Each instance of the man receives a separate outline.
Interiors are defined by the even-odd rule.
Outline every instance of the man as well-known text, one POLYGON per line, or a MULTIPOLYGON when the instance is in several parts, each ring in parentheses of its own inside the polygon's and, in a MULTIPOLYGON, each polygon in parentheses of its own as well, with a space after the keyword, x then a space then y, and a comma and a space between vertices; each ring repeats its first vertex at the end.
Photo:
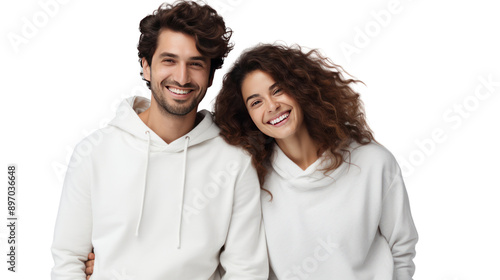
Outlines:
POLYGON ((52 271, 52 279, 85 279, 85 260, 93 247, 96 255, 93 279, 216 279, 218 265, 225 269, 224 279, 268 279, 268 264, 264 233, 261 225, 260 192, 257 176, 248 156, 239 149, 225 144, 208 111, 197 112, 198 105, 211 85, 215 70, 222 66, 223 59, 232 48, 229 42, 231 31, 227 30, 221 17, 211 7, 191 2, 179 2, 174 5, 164 5, 140 22, 141 34, 138 47, 143 76, 152 92, 151 101, 140 97, 129 98, 120 105, 116 118, 110 122, 109 126, 98 132, 102 134, 98 141, 83 140, 75 149, 65 180, 52 248, 55 265, 52 271))

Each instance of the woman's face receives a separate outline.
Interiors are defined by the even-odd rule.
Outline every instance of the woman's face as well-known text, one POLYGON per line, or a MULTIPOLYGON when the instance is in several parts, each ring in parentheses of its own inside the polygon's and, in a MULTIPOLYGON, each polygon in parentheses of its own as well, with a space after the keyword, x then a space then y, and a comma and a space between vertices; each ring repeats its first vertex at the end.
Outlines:
POLYGON ((251 118, 259 130, 265 134, 278 140, 282 140, 295 135, 300 131, 304 131, 303 120, 303 112, 296 100, 286 93, 273 79, 270 75, 260 70, 256 70, 246 75, 242 84, 242 94, 246 107, 251 118))

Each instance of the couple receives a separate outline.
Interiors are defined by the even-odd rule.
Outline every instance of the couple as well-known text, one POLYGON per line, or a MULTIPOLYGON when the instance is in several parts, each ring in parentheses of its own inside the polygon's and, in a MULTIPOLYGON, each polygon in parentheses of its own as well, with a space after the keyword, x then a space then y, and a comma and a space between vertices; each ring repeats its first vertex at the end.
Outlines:
MULTIPOLYGON (((51 279, 85 279, 84 271, 88 253, 94 248, 96 256, 92 279, 218 279, 222 273, 223 279, 267 279, 269 266, 271 279, 412 279, 417 235, 411 216, 407 196, 399 167, 391 154, 375 141, 366 123, 359 95, 349 86, 356 81, 341 76, 340 68, 314 51, 304 53, 300 48, 275 45, 261 45, 245 52, 225 76, 221 92, 217 96, 213 116, 207 111, 196 112, 198 105, 232 47, 229 43, 231 33, 220 16, 209 6, 186 1, 164 6, 140 22, 139 55, 144 78, 152 93, 151 101, 138 97, 129 98, 120 105, 117 115, 94 144, 88 155, 69 166, 62 195, 52 250, 55 262, 51 279)), ((84 140, 75 149, 75 155, 89 140, 84 140)))

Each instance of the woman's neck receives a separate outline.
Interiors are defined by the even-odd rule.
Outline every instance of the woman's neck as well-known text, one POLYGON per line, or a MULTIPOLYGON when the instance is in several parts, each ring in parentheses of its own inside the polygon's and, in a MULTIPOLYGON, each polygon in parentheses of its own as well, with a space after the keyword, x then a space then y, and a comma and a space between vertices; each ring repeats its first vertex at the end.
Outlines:
POLYGON ((285 155, 302 169, 305 170, 319 158, 319 145, 314 141, 305 127, 290 137, 282 139, 276 139, 276 142, 285 155))

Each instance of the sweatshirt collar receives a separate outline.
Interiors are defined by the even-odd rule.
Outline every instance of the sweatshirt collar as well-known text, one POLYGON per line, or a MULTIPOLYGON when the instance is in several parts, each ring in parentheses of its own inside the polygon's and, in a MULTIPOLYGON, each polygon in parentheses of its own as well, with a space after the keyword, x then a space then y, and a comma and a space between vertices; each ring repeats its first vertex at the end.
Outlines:
POLYGON ((332 181, 342 172, 346 169, 346 162, 342 163, 338 168, 325 174, 324 170, 331 162, 330 152, 326 151, 313 163, 305 170, 301 168, 290 159, 286 155, 276 143, 271 161, 272 168, 277 174, 294 187, 307 190, 309 189, 331 185, 332 181))

